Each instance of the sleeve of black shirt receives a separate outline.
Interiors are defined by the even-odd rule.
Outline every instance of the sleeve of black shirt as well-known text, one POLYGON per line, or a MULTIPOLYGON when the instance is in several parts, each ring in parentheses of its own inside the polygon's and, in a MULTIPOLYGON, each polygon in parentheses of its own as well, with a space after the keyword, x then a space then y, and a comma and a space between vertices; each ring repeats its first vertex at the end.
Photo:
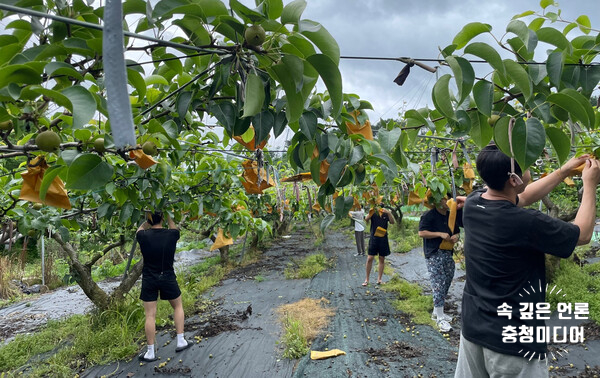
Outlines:
POLYGON ((576 247, 580 232, 579 227, 571 223, 560 220, 546 215, 539 212, 535 212, 530 225, 530 234, 529 238, 532 248, 536 249, 544 253, 557 256, 562 258, 566 258, 570 256, 576 247))
POLYGON ((419 231, 430 231, 434 232, 434 226, 432 220, 430 216, 430 212, 429 211, 427 212, 421 216, 419 224, 419 231))

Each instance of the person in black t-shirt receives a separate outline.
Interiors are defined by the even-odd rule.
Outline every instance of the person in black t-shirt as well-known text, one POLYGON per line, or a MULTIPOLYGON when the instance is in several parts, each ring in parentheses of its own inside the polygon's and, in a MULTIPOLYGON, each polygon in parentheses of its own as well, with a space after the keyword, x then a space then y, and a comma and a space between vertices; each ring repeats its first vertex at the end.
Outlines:
POLYGON ((421 216, 419 227, 419 236, 423 238, 423 248, 427 267, 430 277, 433 294, 434 309, 432 315, 432 319, 436 321, 441 331, 446 332, 450 331, 452 328, 450 324, 452 317, 444 313, 445 296, 446 297, 454 276, 455 268, 455 263, 453 259, 453 248, 449 245, 453 245, 459 240, 459 227, 462 227, 462 210, 458 210, 453 230, 450 230, 448 223, 449 213, 447 203, 447 198, 443 198, 438 205, 421 216), (447 242, 441 245, 443 240, 447 242))
POLYGON ((171 218, 167 215, 168 229, 162 227, 163 218, 162 213, 156 212, 148 216, 148 220, 139 227, 136 234, 136 238, 139 243, 143 257, 142 284, 140 298, 143 302, 145 313, 145 330, 147 341, 147 352, 139 355, 139 361, 151 362, 157 360, 154 347, 157 300, 160 293, 160 299, 169 301, 174 310, 174 321, 177 334, 177 342, 176 353, 190 347, 193 343, 184 339, 184 314, 181 297, 181 292, 179 288, 173 266, 176 244, 180 236, 180 232, 171 218))
POLYGON ((370 238, 368 248, 368 255, 366 265, 366 278, 362 286, 367 286, 372 268, 374 257, 379 254, 378 277, 377 284, 381 286, 384 267, 385 259, 390 253, 387 228, 388 228, 388 222, 394 225, 395 219, 389 210, 385 208, 383 204, 380 204, 379 206, 369 212, 369 215, 365 218, 365 222, 371 222, 370 227, 370 238))
POLYGON ((487 186, 487 190, 475 191, 467 198, 463 208, 463 222, 465 233, 466 282, 462 302, 462 328, 457 367, 455 377, 509 376, 514 377, 548 377, 548 370, 544 360, 547 352, 547 343, 536 336, 538 327, 544 327, 545 323, 534 314, 531 320, 520 314, 524 303, 531 303, 535 312, 537 304, 545 301, 546 282, 545 271, 545 253, 565 258, 571 255, 576 245, 589 243, 593 232, 596 210, 596 188, 600 180, 600 166, 598 161, 585 156, 571 159, 558 170, 528 185, 531 176, 528 170, 523 173, 516 162, 511 168, 511 159, 494 145, 489 145, 479 153, 476 164, 479 174, 487 186), (581 205, 572 224, 550 217, 535 210, 522 208, 539 200, 546 195, 582 163, 586 164, 582 174, 583 192, 581 205), (522 337, 526 332, 533 331, 533 342, 522 337), (503 333, 515 330, 514 338, 507 338, 503 333))

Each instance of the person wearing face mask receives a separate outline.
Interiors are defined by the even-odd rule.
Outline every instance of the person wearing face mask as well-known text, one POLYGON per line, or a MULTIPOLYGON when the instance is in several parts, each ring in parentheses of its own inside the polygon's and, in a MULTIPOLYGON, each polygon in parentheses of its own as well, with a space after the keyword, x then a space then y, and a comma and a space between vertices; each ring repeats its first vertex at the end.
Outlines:
POLYGON ((545 328, 545 322, 537 316, 522 316, 523 303, 531 303, 535 312, 538 304, 545 302, 546 287, 545 254, 568 258, 576 246, 590 243, 596 216, 596 189, 600 179, 600 162, 587 155, 571 159, 558 170, 528 185, 531 178, 529 170, 523 172, 515 161, 492 144, 485 147, 477 156, 477 171, 488 187, 456 200, 463 203, 463 222, 465 233, 464 249, 466 268, 466 281, 462 302, 462 325, 458 361, 454 377, 478 377, 503 376, 535 378, 548 376, 546 361, 547 342, 536 336, 536 330, 545 328), (524 208, 540 200, 584 163, 582 176, 583 193, 579 209, 572 223, 548 216, 536 210, 524 208), (523 330, 534 330, 532 342, 521 337, 523 330), (507 337, 509 330, 513 337, 507 337))

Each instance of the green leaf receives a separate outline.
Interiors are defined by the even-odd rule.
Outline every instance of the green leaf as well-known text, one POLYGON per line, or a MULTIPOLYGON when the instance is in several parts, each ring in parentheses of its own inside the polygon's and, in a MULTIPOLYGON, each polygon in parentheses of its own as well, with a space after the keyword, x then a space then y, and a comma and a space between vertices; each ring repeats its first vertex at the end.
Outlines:
MULTIPOLYGON (((539 17, 531 21, 529 25, 528 24, 528 28, 536 32, 542 27, 546 20, 545 18, 539 17)), ((539 40, 539 35, 538 38, 539 40)))
POLYGON ((433 88, 432 94, 432 98, 435 108, 445 117, 449 119, 457 121, 452 104, 450 99, 449 82, 452 75, 446 74, 439 78, 439 79, 435 84, 433 88))
POLYGON ((488 117, 492 116, 492 109, 494 93, 494 88, 493 84, 488 81, 484 80, 480 80, 473 86, 473 96, 477 107, 479 111, 488 117))
POLYGON ((341 178, 343 173, 346 168, 347 163, 347 159, 337 159, 331 163, 328 173, 328 178, 331 183, 336 187, 341 178))
POLYGON ((269 110, 265 110, 252 118, 252 122, 255 130, 255 146, 257 146, 264 140, 268 137, 270 132, 273 127, 275 121, 273 113, 269 110))
POLYGON ((569 24, 564 28, 562 34, 566 36, 569 32, 578 26, 577 23, 573 22, 569 24))
POLYGON ((281 16, 281 24, 298 24, 300 18, 307 4, 305 0, 295 0, 285 5, 282 11, 281 16))
POLYGON ((298 121, 304 109, 304 101, 301 94, 297 92, 295 83, 288 72, 287 67, 284 63, 279 63, 272 66, 269 70, 271 74, 282 86, 286 95, 287 102, 286 105, 286 115, 289 123, 293 123, 298 121))
POLYGON ((545 131, 547 136, 550 141, 558 159, 560 166, 566 161, 570 151, 570 139, 563 131, 558 128, 552 127, 548 127, 545 131))
POLYGON ((483 33, 489 32, 493 29, 491 25, 478 22, 473 22, 464 26, 460 32, 454 38, 452 44, 456 45, 456 49, 461 49, 471 40, 476 36, 483 33))
POLYGON ((512 17, 512 19, 516 19, 524 17, 535 14, 535 12, 530 10, 519 14, 512 17))
POLYGON ((336 66, 339 64, 340 56, 340 50, 336 41, 326 29, 319 23, 309 20, 303 20, 299 22, 298 31, 305 36, 315 44, 323 54, 329 56, 336 66))
POLYGON ((546 27, 538 30, 537 33, 539 40, 555 46, 560 49, 570 54, 572 51, 572 47, 570 43, 564 35, 560 32, 554 28, 550 27, 546 27))
POLYGON ((101 187, 108 183, 111 179, 113 175, 113 167, 105 162, 96 154, 81 154, 73 161, 68 169, 66 184, 67 189, 89 190, 101 187))
POLYGON ((564 54, 560 52, 556 51, 557 52, 550 53, 547 59, 546 65, 546 69, 551 84, 558 88, 560 87, 560 84, 562 75, 564 60, 564 54))
POLYGON ((526 70, 519 64, 513 60, 505 59, 503 62, 507 73, 510 78, 515 82, 516 86, 520 89, 524 96, 526 100, 529 100, 532 94, 532 84, 528 74, 526 70))
POLYGON ((45 170, 43 178, 40 187, 39 192, 39 196, 43 203, 44 202, 49 188, 54 179, 60 174, 68 168, 62 165, 55 165, 45 170))
POLYGON ((235 108, 233 104, 229 102, 222 102, 218 103, 215 103, 208 106, 208 112, 216 118, 223 126, 230 136, 234 136, 233 132, 236 121, 237 116, 235 108))
POLYGON ((554 5, 554 0, 540 0, 540 5, 542 9, 544 9, 551 5, 554 5))
POLYGON ((580 122, 585 126, 589 128, 594 127, 595 119, 593 108, 587 99, 581 94, 575 90, 568 88, 556 93, 551 94, 547 97, 547 101, 558 106, 568 112, 571 116, 571 117, 580 122))
POLYGON ((517 122, 513 130, 513 149, 516 160, 523 171, 533 164, 538 158, 544 149, 546 138, 545 130, 539 119, 531 117, 525 123, 521 122, 517 122))
POLYGON ((192 45, 199 46, 203 46, 211 44, 211 37, 202 22, 202 18, 196 16, 186 15, 182 19, 174 20, 172 23, 180 27, 187 36, 192 43, 192 45))
POLYGON ((351 154, 350 155, 349 165, 354 165, 364 158, 364 151, 362 147, 363 146, 355 146, 352 150, 351 154))
POLYGON ((329 93, 332 104, 332 110, 331 117, 336 118, 340 114, 342 106, 342 77, 336 64, 328 56, 321 54, 315 54, 307 58, 307 60, 318 72, 326 86, 329 93))
POLYGON ((335 215, 333 214, 327 214, 323 219, 321 222, 320 227, 321 232, 324 234, 325 234, 326 229, 332 224, 335 219, 335 215))
POLYGON ((280 135, 281 135, 287 125, 287 120, 285 112, 278 112, 275 117, 273 129, 275 139, 276 138, 280 135))
POLYGON ((488 117, 482 113, 476 112, 469 112, 469 116, 471 120, 471 127, 470 136, 471 138, 479 148, 483 148, 489 143, 493 136, 494 131, 488 122, 488 117))
MULTIPOLYGON (((516 119, 512 134, 512 144, 515 159, 524 172, 530 165, 534 163, 542 152, 544 148, 546 136, 544 128, 540 121, 536 118, 529 118, 526 122, 520 117, 516 119)), ((494 128, 494 138, 499 148, 510 157, 511 155, 508 132, 509 117, 502 117, 496 124, 494 128)))
POLYGON ((309 141, 313 141, 316 133, 317 127, 317 116, 312 112, 308 111, 303 113, 299 120, 300 130, 306 137, 309 141))
POLYGON ((129 224, 131 219, 132 214, 134 209, 132 202, 128 202, 123 205, 119 217, 119 223, 125 225, 129 224))
POLYGON ((541 82, 548 76, 546 66, 544 65, 536 64, 532 64, 527 67, 528 74, 534 86, 538 85, 541 82))
POLYGON ((127 69, 128 82, 135 88, 137 92, 138 98, 141 102, 145 96, 146 92, 146 83, 142 75, 138 72, 130 68, 127 69))
POLYGON ((503 76, 506 75, 504 66, 502 62, 502 59, 499 54, 494 48, 487 44, 482 42, 475 42, 468 45, 465 49, 465 53, 471 54, 481 58, 485 60, 496 70, 503 76))
POLYGON ((461 104, 467 96, 468 97, 473 86, 475 75, 474 71, 470 63, 465 59, 461 57, 449 56, 446 59, 454 74, 455 79, 458 90, 459 98, 458 103, 461 104))
POLYGON ((381 129, 378 133, 378 137, 379 143, 384 152, 389 153, 395 148, 402 133, 402 130, 399 128, 395 128, 389 131, 385 129, 381 129))
POLYGON ((266 13, 269 19, 273 20, 278 18, 282 15, 283 7, 283 1, 281 0, 263 0, 263 4, 266 8, 266 13))
POLYGON ((255 10, 249 8, 244 5, 237 0, 230 0, 229 2, 231 9, 245 21, 252 23, 259 23, 265 20, 265 16, 261 13, 257 9, 255 10))
POLYGON ((160 85, 169 85, 169 83, 163 76, 154 74, 155 75, 150 75, 144 78, 145 80, 146 86, 159 84, 160 85))
POLYGON ((247 77, 245 88, 245 94, 244 111, 242 117, 246 117, 253 116, 259 113, 263 107, 265 96, 264 84, 261 78, 257 75, 251 73, 247 77))
MULTIPOLYGON (((510 117, 501 117, 495 124, 493 128, 493 136, 495 143, 501 151, 503 151, 506 155, 511 156, 509 140, 508 135, 508 129, 510 117)), ((517 118, 516 122, 522 122, 524 125, 524 121, 520 118, 517 118)))
POLYGON ((84 129, 78 129, 73 132, 73 136, 77 139, 83 142, 87 142, 91 137, 92 134, 90 130, 84 129))
POLYGON ((414 119, 416 120, 423 125, 424 125, 428 126, 430 130, 435 130, 435 126, 432 121, 428 118, 427 118, 422 114, 418 111, 413 109, 409 109, 411 110, 406 111, 404 115, 405 119, 414 119))
POLYGON ((94 117, 96 110, 96 101, 92 94, 82 86, 78 85, 66 88, 62 92, 63 95, 67 97, 72 105, 69 109, 72 111, 73 115, 72 127, 75 129, 83 127, 86 124, 94 117))
POLYGON ((180 92, 176 100, 176 107, 178 115, 181 120, 185 119, 187 113, 193 96, 193 93, 189 91, 183 91, 185 92, 180 92))
POLYGON ((589 34, 591 30, 591 25, 589 17, 586 15, 580 15, 576 20, 577 24, 578 24, 581 31, 585 34, 589 34))
POLYGON ((0 88, 7 87, 10 83, 33 84, 37 84, 41 82, 41 76, 39 72, 32 68, 26 65, 16 64, 12 64, 2 68, 0 68, 0 88))
POLYGON ((81 81, 83 80, 83 76, 70 64, 63 62, 49 62, 44 68, 45 73, 50 76, 66 75, 77 79, 81 81))
POLYGON ((524 22, 520 20, 513 20, 509 22, 506 31, 511 32, 517 35, 521 40, 526 48, 528 53, 532 53, 537 45, 538 41, 538 37, 536 33, 532 30, 530 30, 524 22))

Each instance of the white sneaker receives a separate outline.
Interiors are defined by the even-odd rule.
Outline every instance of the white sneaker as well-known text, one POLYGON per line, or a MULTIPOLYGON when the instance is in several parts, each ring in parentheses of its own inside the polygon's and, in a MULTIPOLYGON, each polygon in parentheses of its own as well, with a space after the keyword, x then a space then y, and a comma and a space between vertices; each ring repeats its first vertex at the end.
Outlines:
MULTIPOLYGON (((444 320, 448 322, 451 322, 453 319, 450 315, 444 314, 440 317, 439 321, 440 320, 444 320)), ((438 319, 437 315, 434 313, 432 313, 431 318, 432 320, 437 321, 438 319)))
POLYGON ((448 323, 448 321, 440 319, 440 320, 437 321, 437 325, 439 328, 441 332, 448 332, 452 330, 450 323, 448 323))

